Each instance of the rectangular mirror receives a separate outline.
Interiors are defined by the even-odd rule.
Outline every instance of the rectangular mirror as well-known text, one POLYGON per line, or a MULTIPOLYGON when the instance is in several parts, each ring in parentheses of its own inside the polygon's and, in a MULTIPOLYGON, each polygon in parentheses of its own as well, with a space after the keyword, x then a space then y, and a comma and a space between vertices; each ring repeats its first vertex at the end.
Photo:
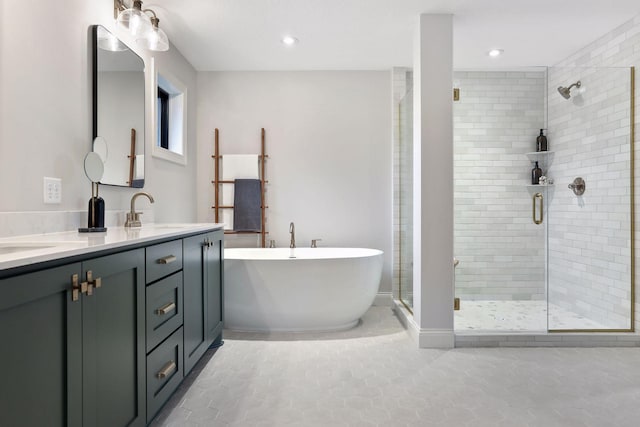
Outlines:
POLYGON ((143 59, 136 54, 114 35, 101 26, 96 25, 92 27, 93 60, 93 139, 100 142, 93 149, 102 157, 104 164, 104 174, 100 184, 140 188, 144 187, 145 105, 145 68, 143 59))

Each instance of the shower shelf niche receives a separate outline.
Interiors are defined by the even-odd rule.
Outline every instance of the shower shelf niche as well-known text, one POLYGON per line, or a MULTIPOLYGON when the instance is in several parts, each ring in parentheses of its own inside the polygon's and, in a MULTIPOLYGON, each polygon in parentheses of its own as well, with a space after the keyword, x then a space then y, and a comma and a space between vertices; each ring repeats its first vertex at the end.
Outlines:
POLYGON ((554 152, 552 151, 543 151, 539 152, 527 152, 526 155, 532 162, 539 161, 546 161, 550 159, 553 156, 554 152))
MULTIPOLYGON (((542 151, 540 152, 529 152, 525 153, 528 158, 532 164, 538 162, 543 171, 543 175, 548 174, 548 169, 552 161, 554 152, 552 151, 542 151)), ((538 184, 527 184, 526 187, 530 189, 542 187, 553 187, 553 184, 546 184, 542 185, 538 184)))
POLYGON ((555 184, 547 184, 543 185, 537 184, 538 185, 532 184, 528 184, 525 186, 529 189, 542 188, 550 187, 554 187, 555 184))

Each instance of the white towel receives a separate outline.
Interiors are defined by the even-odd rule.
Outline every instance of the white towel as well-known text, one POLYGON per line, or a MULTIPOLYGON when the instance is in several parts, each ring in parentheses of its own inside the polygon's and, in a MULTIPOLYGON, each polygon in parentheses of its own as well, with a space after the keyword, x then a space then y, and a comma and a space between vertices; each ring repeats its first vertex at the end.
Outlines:
POLYGON ((222 155, 222 180, 249 179, 259 179, 259 165, 258 163, 259 155, 222 155))
MULTIPOLYGON (((236 179, 259 179, 259 155, 222 155, 222 173, 221 180, 226 181, 232 181, 236 179)), ((223 184, 221 190, 222 195, 220 204, 224 206, 232 206, 234 203, 234 184, 223 184)), ((222 220, 225 224, 224 230, 233 230, 233 209, 222 209, 222 220)))
POLYGON ((134 179, 144 179, 144 155, 136 155, 134 161, 134 179))

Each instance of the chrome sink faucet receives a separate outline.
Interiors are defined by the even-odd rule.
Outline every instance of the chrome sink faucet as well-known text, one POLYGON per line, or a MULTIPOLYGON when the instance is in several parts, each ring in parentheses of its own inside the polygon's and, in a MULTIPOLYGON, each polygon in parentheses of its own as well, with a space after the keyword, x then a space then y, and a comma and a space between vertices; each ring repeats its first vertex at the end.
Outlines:
POLYGON ((292 249, 296 247, 295 240, 295 227, 293 221, 292 223, 291 221, 289 230, 290 236, 290 248, 292 249))
POLYGON ((133 195, 131 199, 131 210, 126 215, 126 219, 124 227, 128 227, 132 228, 137 227, 141 227, 142 225, 139 217, 143 212, 135 212, 135 200, 140 196, 144 196, 148 198, 151 203, 155 203, 153 197, 149 194, 145 192, 138 192, 133 195))

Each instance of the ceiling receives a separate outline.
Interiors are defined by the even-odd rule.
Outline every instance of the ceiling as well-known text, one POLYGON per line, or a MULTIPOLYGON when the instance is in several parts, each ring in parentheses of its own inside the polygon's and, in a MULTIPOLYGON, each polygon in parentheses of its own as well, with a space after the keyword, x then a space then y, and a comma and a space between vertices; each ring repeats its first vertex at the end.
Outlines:
POLYGON ((640 1, 635 0, 148 0, 143 7, 153 7, 172 43, 197 70, 382 70, 397 66, 411 66, 413 37, 420 13, 449 13, 454 15, 454 68, 495 68, 525 66, 553 65, 616 27, 640 14, 640 1), (299 39, 299 43, 291 47, 284 46, 280 40, 287 33, 299 39), (504 54, 499 59, 491 59, 486 54, 490 48, 504 49, 504 54))

